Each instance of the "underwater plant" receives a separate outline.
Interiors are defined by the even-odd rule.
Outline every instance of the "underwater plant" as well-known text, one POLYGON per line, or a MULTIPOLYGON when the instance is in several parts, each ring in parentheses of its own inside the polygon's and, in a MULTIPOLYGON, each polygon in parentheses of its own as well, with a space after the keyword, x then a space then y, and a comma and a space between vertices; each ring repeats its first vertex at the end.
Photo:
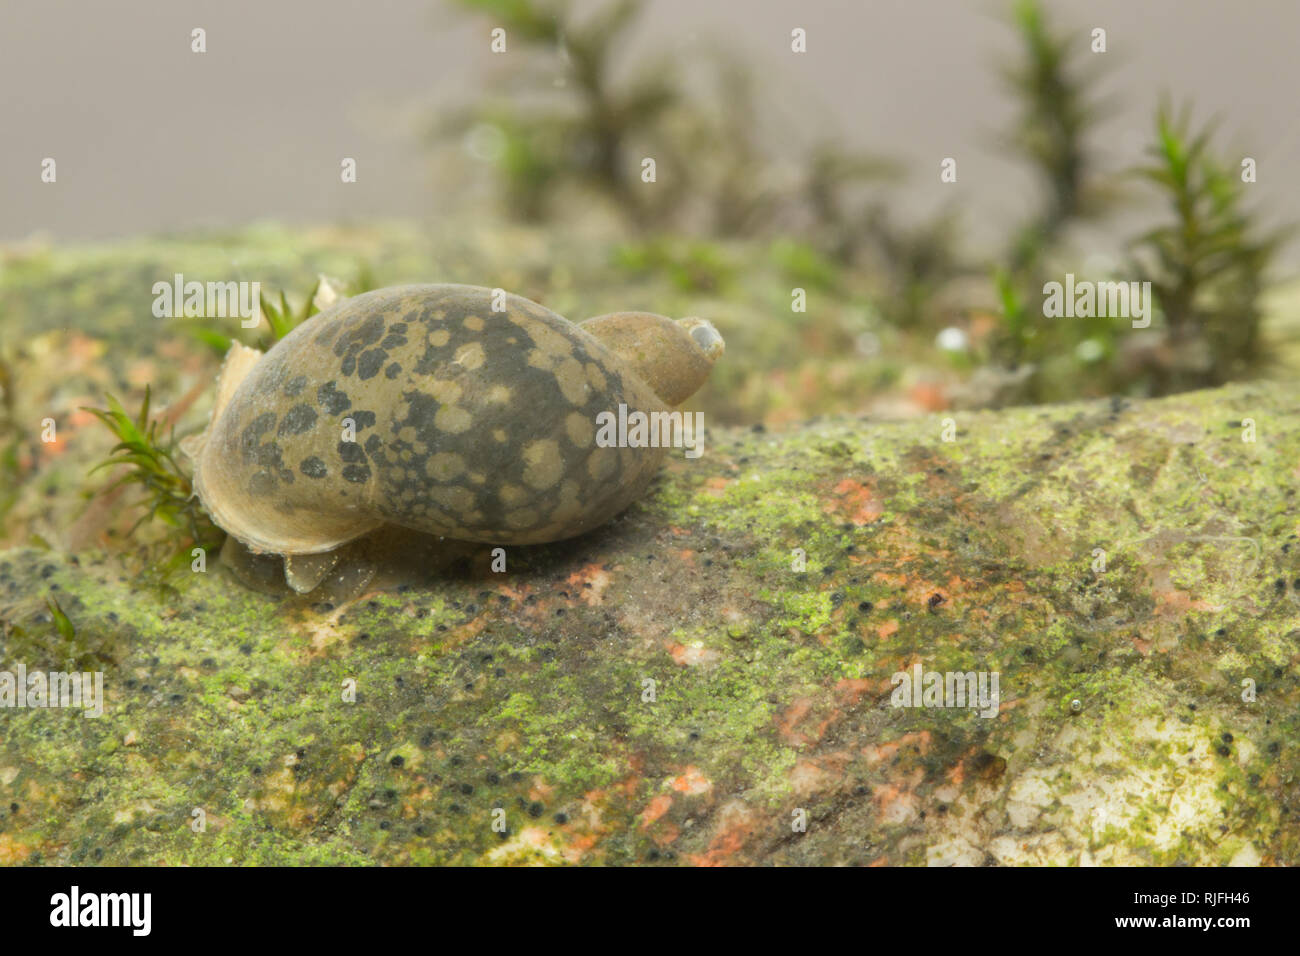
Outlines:
POLYGON ((15 413, 15 377, 12 365, 4 353, 0 351, 0 519, 1 521, 17 499, 22 473, 20 462, 20 450, 23 438, 15 413))
MULTIPOLYGON (((665 202, 647 203, 637 188, 641 169, 630 153, 632 142, 652 136, 667 110, 680 100, 668 62, 661 60, 640 65, 631 81, 615 84, 610 72, 617 48, 626 41, 628 30, 643 7, 643 0, 618 0, 578 20, 565 0, 456 0, 463 8, 492 17, 493 23, 506 31, 506 43, 523 42, 534 53, 548 53, 550 69, 558 58, 561 78, 557 85, 566 93, 556 102, 521 104, 512 100, 491 100, 452 119, 437 132, 444 137, 487 125, 497 140, 494 163, 502 180, 507 212, 534 222, 546 216, 548 195, 559 186, 574 182, 594 186, 637 222, 666 214, 665 202)), ((515 83, 535 89, 543 87, 535 74, 525 70, 513 78, 515 83)))
POLYGON ((1100 215, 1110 195, 1093 181, 1093 161, 1085 142, 1104 108, 1091 91, 1096 82, 1096 71, 1085 71, 1078 65, 1077 54, 1080 48, 1076 34, 1050 27, 1040 0, 1017 0, 1010 13, 1021 47, 1020 60, 1001 66, 1002 79, 1016 100, 1018 112, 1012 131, 1003 139, 1006 145, 1028 163, 1044 188, 1041 208, 1015 232, 1007 258, 1012 273, 1031 271, 1047 249, 1057 242, 1071 222, 1100 215))
POLYGON ((734 276, 735 267, 717 246, 705 240, 685 240, 675 241, 663 236, 645 240, 622 243, 614 247, 611 258, 614 265, 632 275, 658 273, 668 276, 675 287, 682 291, 693 292, 707 292, 718 291, 728 284, 734 276))
POLYGON ((883 204, 876 204, 866 213, 865 226, 878 260, 883 265, 886 293, 881 304, 881 314, 899 329, 915 329, 927 327, 937 318, 932 307, 933 298, 945 284, 971 270, 958 249, 959 232, 957 211, 951 207, 944 208, 926 220, 911 226, 897 225, 883 204))
POLYGON ((1156 115, 1156 139, 1148 151, 1154 162, 1133 171, 1157 187, 1167 202, 1173 220, 1148 231, 1129 243, 1136 273, 1150 285, 1163 317, 1164 356, 1146 362, 1156 395, 1219 384, 1258 370, 1262 364, 1260 296, 1267 284, 1267 274, 1279 249, 1294 233, 1293 225, 1267 231, 1244 206, 1246 185, 1234 165, 1210 153, 1214 124, 1194 130, 1187 106, 1176 115, 1166 103, 1156 115))
POLYGON ((129 537, 143 523, 157 519, 177 533, 182 552, 191 545, 210 550, 220 546, 224 533, 213 524, 194 496, 190 477, 176 460, 178 446, 173 427, 168 427, 164 436, 164 420, 150 416, 151 394, 147 386, 140 410, 133 417, 113 395, 106 396, 107 410, 84 406, 119 440, 106 458, 91 469, 92 474, 104 469, 124 467, 125 471, 99 493, 104 496, 123 486, 133 484, 142 488, 143 496, 134 506, 143 511, 127 533, 129 537))
POLYGON ((1283 233, 1263 235, 1243 209, 1244 187, 1211 161, 1191 134, 1168 119, 1158 121, 1157 164, 1142 174, 1168 194, 1175 220, 1128 243, 1131 260, 1091 280, 1149 282, 1160 314, 1150 334, 1134 335, 1113 317, 1083 316, 1067 321, 1039 321, 1046 286, 1085 269, 1070 241, 1077 227, 1110 214, 1131 179, 1102 167, 1090 142, 1112 102, 1099 88, 1105 57, 1089 56, 1089 32, 1054 22, 1043 0, 1011 0, 1008 21, 1017 39, 1018 55, 998 68, 1016 110, 1000 144, 1026 164, 1039 201, 994 255, 966 252, 961 245, 961 210, 953 204, 914 224, 899 216, 885 190, 904 167, 886 156, 825 138, 812 140, 794 164, 775 163, 761 141, 762 109, 779 100, 759 88, 762 77, 718 42, 709 44, 714 83, 684 94, 683 68, 663 57, 652 72, 639 62, 617 82, 610 71, 644 3, 634 0, 605 4, 579 18, 568 0, 456 0, 461 6, 493 18, 529 55, 510 69, 504 95, 490 97, 461 116, 456 132, 491 129, 506 207, 522 219, 559 221, 575 214, 564 189, 593 189, 612 200, 633 238, 613 244, 612 264, 627 275, 662 277, 683 292, 717 294, 741 287, 748 266, 709 238, 768 238, 773 261, 798 285, 864 297, 866 310, 927 344, 954 325, 963 345, 944 358, 950 369, 999 381, 997 405, 1115 393, 1156 394, 1224 382, 1261 369, 1260 297, 1283 233), (637 147, 653 150, 666 175, 653 191, 640 188, 637 147), (1186 138, 1186 169, 1170 143, 1186 138))
POLYGON ((868 240, 868 236, 880 237, 884 220, 877 207, 855 209, 848 196, 850 191, 868 184, 895 182, 901 174, 901 163, 873 154, 849 151, 834 143, 824 142, 814 147, 804 161, 805 170, 798 197, 806 203, 816 240, 827 254, 844 263, 854 261, 868 240))
MULTIPOLYGON (((278 300, 269 297, 263 292, 259 294, 260 313, 266 320, 270 335, 262 335, 258 347, 265 348, 282 338, 303 322, 341 298, 349 297, 375 288, 375 279, 368 265, 362 264, 353 279, 347 282, 321 275, 307 293, 300 297, 301 304, 294 309, 284 289, 279 290, 278 300)), ((220 356, 225 356, 236 339, 211 325, 195 324, 190 333, 220 356)))
POLYGON ((1097 323, 1047 324, 1029 321, 1027 303, 1039 298, 1046 279, 1048 258, 1059 258, 1059 248, 1071 224, 1103 214, 1114 194, 1093 170, 1094 162, 1085 141, 1103 110, 1092 90, 1098 74, 1081 69, 1077 61, 1077 33, 1051 25, 1040 0, 1019 0, 1011 7, 1010 22, 1019 40, 1020 58, 999 68, 1006 88, 1016 100, 1017 114, 1012 129, 1000 138, 1007 148, 1026 162, 1040 185, 1040 206, 1014 231, 1001 262, 991 267, 1001 319, 988 342, 989 373, 1016 382, 1005 398, 1012 401, 1045 401, 1082 391, 1085 376, 1094 389, 1104 377, 1098 360, 1113 355, 1113 330, 1097 323))

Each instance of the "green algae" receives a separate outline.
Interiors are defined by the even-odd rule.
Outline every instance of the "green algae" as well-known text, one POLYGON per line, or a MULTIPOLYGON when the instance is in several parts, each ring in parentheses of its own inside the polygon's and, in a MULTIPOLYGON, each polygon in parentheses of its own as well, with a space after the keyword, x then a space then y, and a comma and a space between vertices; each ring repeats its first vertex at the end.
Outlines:
MULTIPOLYGON (((247 590, 216 560, 162 592, 135 578, 129 546, 12 547, 0 553, 0 657, 9 664, 103 670, 110 706, 99 720, 68 711, 4 711, 0 721, 0 863, 317 863, 321 864, 561 862, 1010 863, 1300 862, 1300 711, 1299 405, 1284 385, 1246 385, 1148 403, 1095 402, 889 423, 838 416, 775 432, 714 428, 702 460, 670 462, 645 500, 593 535, 540 549, 512 549, 506 575, 475 566, 428 587, 371 593, 341 604, 247 590), (889 706, 891 675, 919 661, 926 670, 1000 672, 1000 714, 889 706), (73 653, 44 600, 53 596, 74 630, 73 653), (1241 419, 1257 421, 1257 441, 1242 442, 1241 419), (790 830, 793 810, 807 811, 808 832, 790 830)), ((123 261, 88 250, 60 282, 104 281, 103 315, 114 349, 133 349, 132 296, 170 246, 138 244, 123 261)), ((288 234, 271 227, 230 240, 298 283, 308 252, 291 251, 288 234)), ((16 315, 35 323, 43 285, 62 260, 38 257, 4 278, 16 315)), ((374 239, 385 281, 424 269, 405 245, 374 239)), ((59 526, 38 488, 23 488, 21 521, 59 526)), ((612 285, 581 296, 582 257, 563 296, 625 308, 612 285)), ((82 293, 56 300, 49 321, 87 324, 82 293)), ((184 271, 218 270, 221 258, 196 242, 184 271)), ((763 335, 757 327, 729 341, 729 360, 763 335)), ((350 272, 342 244, 324 260, 323 271, 350 272)), ((101 450, 85 443, 69 452, 88 462, 101 450)), ((187 383, 164 368, 174 395, 187 383)), ((519 270, 545 267, 545 249, 519 270)), ((702 300, 680 293, 683 313, 702 300)))

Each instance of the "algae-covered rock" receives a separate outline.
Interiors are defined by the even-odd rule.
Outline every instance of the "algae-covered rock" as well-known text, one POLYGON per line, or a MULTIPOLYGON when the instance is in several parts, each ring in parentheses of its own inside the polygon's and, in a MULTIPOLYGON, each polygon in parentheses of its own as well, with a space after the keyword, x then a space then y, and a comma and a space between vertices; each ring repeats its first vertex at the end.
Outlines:
POLYGON ((840 416, 782 430, 714 429, 700 460, 673 457, 643 500, 599 532, 555 546, 507 549, 506 570, 495 571, 485 544, 420 586, 333 603, 249 590, 215 560, 165 593, 146 586, 109 552, 16 546, 0 554, 3 667, 102 672, 106 704, 98 719, 68 708, 0 710, 0 861, 11 863, 884 863, 1300 863, 1300 506, 1300 399, 1292 387, 1240 386, 1145 403, 1101 402, 927 418, 893 425, 840 416), (898 672, 997 674, 999 698, 985 707, 899 706, 898 672))

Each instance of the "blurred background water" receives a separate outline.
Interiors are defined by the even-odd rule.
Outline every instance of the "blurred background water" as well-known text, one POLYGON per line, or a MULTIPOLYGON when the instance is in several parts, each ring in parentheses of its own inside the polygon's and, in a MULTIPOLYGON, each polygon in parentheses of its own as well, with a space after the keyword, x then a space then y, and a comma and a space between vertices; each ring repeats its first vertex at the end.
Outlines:
MULTIPOLYGON (((515 58, 488 51, 491 16, 473 16, 457 3, 402 0, 217 0, 179 3, 155 0, 92 4, 68 0, 5 0, 0 35, 0 239, 21 239, 37 231, 63 238, 107 237, 272 219, 292 223, 413 216, 431 220, 468 197, 452 186, 427 137, 431 122, 481 92, 515 58), (60 189, 41 189, 38 164, 46 155, 58 159, 60 189), (343 155, 358 159, 358 182, 343 189, 338 172, 343 155), (206 28, 208 49, 202 56, 190 53, 190 30, 206 28)), ((823 138, 896 157, 910 174, 891 186, 890 202, 904 220, 927 216, 948 199, 936 177, 939 158, 956 156, 968 242, 990 241, 1014 226, 1035 201, 1031 172, 995 140, 1015 114, 995 69, 1015 56, 1016 38, 1005 26, 1006 5, 986 0, 746 0, 742 3, 650 0, 630 28, 611 71, 625 77, 642 58, 670 52, 682 77, 697 78, 704 63, 727 51, 757 75, 755 138, 776 172, 823 138), (808 54, 790 53, 790 29, 808 30, 808 54)), ((1094 25, 1109 31, 1099 92, 1114 97, 1088 137, 1103 165, 1119 168, 1137 161, 1150 135, 1151 115, 1162 91, 1194 102, 1200 116, 1222 115, 1231 141, 1259 160, 1263 203, 1280 219, 1300 219, 1300 115, 1295 106, 1300 5, 1288 0, 1090 0, 1086 3, 1048 0, 1047 13, 1078 31, 1081 44, 1094 25)), ((1130 217, 1121 213, 1088 241, 1109 249, 1130 217)), ((577 20, 608 5, 600 0, 575 3, 577 20)))
MULTIPOLYGON (((1239 380, 1300 375, 1300 249, 1288 229, 1300 216, 1300 117, 1294 105, 1300 6, 1288 0, 1098 0, 915 0, 911 2, 614 0, 423 0, 419 2, 125 2, 112 6, 8 0, 0 49, 0 324, 30 332, 81 330, 112 351, 141 355, 160 333, 149 312, 153 282, 183 271, 200 280, 255 280, 305 318, 318 274, 346 293, 400 282, 453 281, 508 288, 572 318, 627 308, 709 316, 728 338, 730 360, 699 399, 719 424, 782 423, 839 410, 899 418, 937 411, 1106 396, 1152 397, 1239 380), (1044 305, 1046 283, 1150 283, 1149 328, 1121 314, 1054 318, 1044 305), (57 183, 40 181, 44 158, 57 161, 57 183), (940 164, 952 159, 956 181, 943 182, 940 164), (493 29, 504 29, 504 52, 493 52, 493 29), (805 32, 806 52, 792 50, 794 30, 805 32)), ((200 320, 166 328, 213 360, 243 331, 200 320)), ((0 348, 0 372, 25 360, 0 348)))

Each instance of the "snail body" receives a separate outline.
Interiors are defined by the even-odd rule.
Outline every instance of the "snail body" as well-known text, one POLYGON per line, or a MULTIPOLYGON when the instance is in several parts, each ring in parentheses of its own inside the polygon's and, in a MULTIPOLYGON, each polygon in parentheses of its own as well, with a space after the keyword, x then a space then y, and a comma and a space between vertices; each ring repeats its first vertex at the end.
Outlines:
MULTIPOLYGON (((724 345, 712 326, 700 318, 675 321, 647 313, 617 313, 574 324, 530 300, 463 285, 419 285, 383 289, 340 301, 295 329, 265 353, 236 344, 222 367, 212 419, 202 436, 185 447, 195 461, 194 490, 215 522, 254 553, 283 555, 288 574, 329 564, 315 558, 388 524, 458 540, 521 545, 561 540, 591 530, 619 513, 643 493, 667 453, 664 447, 603 447, 596 440, 598 415, 624 407, 649 414, 672 410, 703 384, 724 345)), ((307 570, 300 582, 308 586, 316 575, 307 570)))

